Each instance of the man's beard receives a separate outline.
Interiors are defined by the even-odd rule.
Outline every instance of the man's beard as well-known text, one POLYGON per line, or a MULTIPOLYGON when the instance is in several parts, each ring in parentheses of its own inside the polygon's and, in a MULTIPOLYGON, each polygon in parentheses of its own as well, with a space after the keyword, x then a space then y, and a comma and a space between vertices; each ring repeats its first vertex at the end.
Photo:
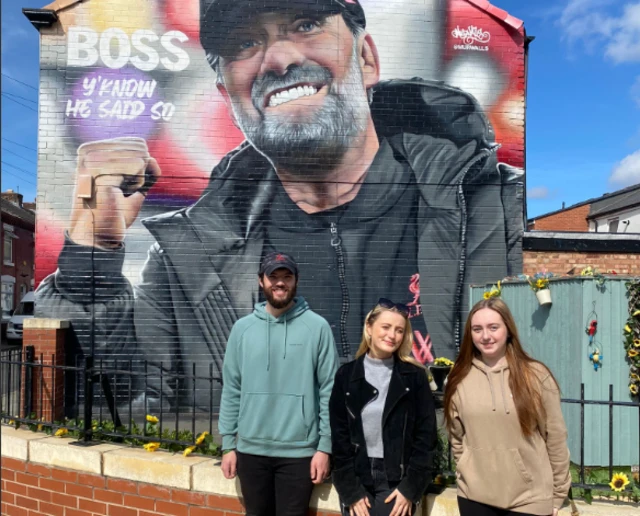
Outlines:
POLYGON ((269 288, 263 288, 263 292, 266 300, 273 308, 278 309, 286 308, 295 296, 297 291, 297 285, 291 289, 286 297, 282 300, 276 299, 272 293, 273 287, 269 288))
POLYGON ((353 49, 347 76, 340 82, 335 81, 328 69, 319 66, 291 67, 285 75, 279 76, 271 71, 255 81, 252 88, 252 101, 259 115, 247 113, 236 99, 232 101, 233 110, 241 130, 252 145, 272 161, 275 166, 303 176, 325 172, 338 164, 355 139, 366 130, 370 114, 366 90, 363 84, 363 78, 358 59, 356 39, 353 49), (322 105, 303 121, 289 120, 287 116, 265 113, 264 103, 265 93, 277 89, 285 89, 301 83, 328 85, 329 90, 322 100, 322 105))

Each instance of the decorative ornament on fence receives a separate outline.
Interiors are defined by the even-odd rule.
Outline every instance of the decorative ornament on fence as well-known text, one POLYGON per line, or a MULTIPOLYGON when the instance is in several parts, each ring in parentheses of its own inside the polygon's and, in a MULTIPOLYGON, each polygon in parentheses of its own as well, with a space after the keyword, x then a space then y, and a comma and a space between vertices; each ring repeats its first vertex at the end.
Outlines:
POLYGON ((592 363, 595 371, 597 372, 600 367, 602 367, 603 354, 598 346, 596 346, 596 336, 598 325, 598 316, 595 310, 596 303, 594 300, 592 311, 588 314, 587 319, 588 322, 585 328, 585 332, 588 337, 589 354, 588 355, 589 359, 592 363))
POLYGON ((518 276, 523 280, 527 281, 531 289, 535 294, 540 305, 543 306, 552 304, 550 286, 550 280, 554 275, 554 274, 543 269, 541 272, 539 272, 532 276, 524 275, 518 276))
POLYGON ((490 287, 485 287, 485 291, 483 295, 483 297, 485 300, 493 298, 497 298, 501 297, 501 282, 499 281, 495 284, 490 287))
POLYGON ((626 358, 629 364, 630 369, 629 374, 629 391, 632 397, 638 397, 640 390, 640 279, 635 279, 626 283, 627 294, 629 305, 629 316, 623 331, 623 339, 626 358))

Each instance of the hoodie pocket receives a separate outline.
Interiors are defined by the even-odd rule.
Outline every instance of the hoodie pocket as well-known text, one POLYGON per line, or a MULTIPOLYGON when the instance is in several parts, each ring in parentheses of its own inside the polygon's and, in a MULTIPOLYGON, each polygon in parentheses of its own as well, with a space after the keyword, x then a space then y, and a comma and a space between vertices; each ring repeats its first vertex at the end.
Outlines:
POLYGON ((501 508, 507 508, 519 505, 528 501, 535 496, 533 478, 526 468, 518 449, 489 449, 467 448, 457 466, 458 486, 462 494, 471 500, 501 508))
POLYGON ((243 401, 238 424, 238 434, 240 438, 251 440, 255 439, 260 440, 282 442, 298 442, 307 440, 308 430, 304 415, 304 396, 291 394, 253 393, 248 392, 243 395, 243 401))

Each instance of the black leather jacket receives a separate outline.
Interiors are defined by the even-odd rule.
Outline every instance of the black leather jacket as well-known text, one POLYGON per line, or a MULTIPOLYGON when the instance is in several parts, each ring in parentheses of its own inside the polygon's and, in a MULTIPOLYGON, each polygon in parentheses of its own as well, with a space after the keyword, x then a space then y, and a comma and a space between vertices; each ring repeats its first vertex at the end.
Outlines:
MULTIPOLYGON (((389 482, 399 482, 398 489, 403 495, 414 503, 418 503, 431 479, 433 463, 437 440, 437 432, 434 402, 424 369, 396 359, 391 378, 382 418, 385 471, 389 482)), ((341 367, 337 372, 330 401, 330 419, 332 436, 333 470, 333 482, 343 504, 350 505, 367 495, 363 486, 373 484, 366 447, 361 415, 363 407, 375 397, 375 388, 365 380, 364 355, 357 359, 341 367)))

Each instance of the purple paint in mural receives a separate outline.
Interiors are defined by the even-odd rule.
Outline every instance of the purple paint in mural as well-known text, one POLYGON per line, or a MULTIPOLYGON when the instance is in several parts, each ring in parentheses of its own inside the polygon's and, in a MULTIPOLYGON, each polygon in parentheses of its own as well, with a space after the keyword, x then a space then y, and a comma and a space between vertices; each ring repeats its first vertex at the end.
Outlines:
POLYGON ((146 138, 152 134, 160 120, 169 120, 173 114, 174 106, 161 100, 157 82, 146 74, 134 68, 114 69, 102 68, 88 73, 78 79, 66 104, 65 114, 77 137, 83 141, 91 141, 117 137, 134 136, 146 138))

